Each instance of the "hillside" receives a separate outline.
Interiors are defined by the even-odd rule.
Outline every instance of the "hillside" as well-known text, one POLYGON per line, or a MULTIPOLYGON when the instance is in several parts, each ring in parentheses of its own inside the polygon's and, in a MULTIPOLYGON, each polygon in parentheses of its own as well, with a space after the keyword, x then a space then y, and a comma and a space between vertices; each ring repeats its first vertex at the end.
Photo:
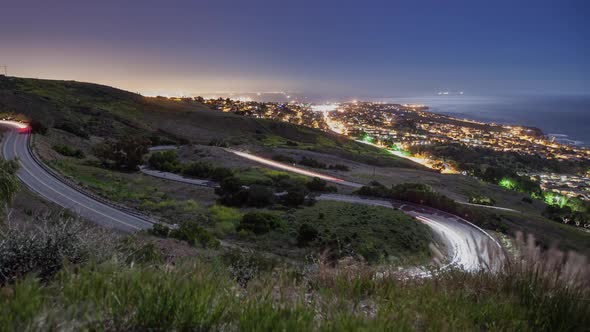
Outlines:
POLYGON ((197 102, 173 101, 161 98, 152 98, 101 85, 71 81, 42 80, 11 77, 0 77, 0 113, 5 114, 23 115, 30 120, 36 120, 48 127, 58 128, 85 138, 92 136, 114 138, 132 135, 154 136, 182 143, 208 144, 213 141, 222 141, 227 144, 234 145, 275 146, 291 142, 288 146, 298 145, 303 149, 333 154, 346 158, 381 165, 422 169, 421 166, 386 153, 378 149, 355 142, 341 136, 291 124, 251 118, 215 111, 197 102))
MULTIPOLYGON (((409 182, 425 183, 455 200, 466 201, 472 195, 481 194, 494 198, 500 206, 516 209, 523 214, 489 211, 484 219, 495 221, 472 220, 477 223, 496 225, 490 229, 502 231, 511 237, 517 230, 535 234, 546 248, 557 242, 564 249, 571 249, 586 253, 590 252, 590 243, 587 233, 548 220, 541 215, 543 202, 523 203, 523 194, 508 191, 498 186, 487 184, 465 176, 437 174, 420 166, 367 145, 357 143, 341 136, 291 124, 235 115, 212 110, 200 103, 151 98, 109 87, 90 83, 0 77, 0 113, 16 115, 39 121, 50 128, 46 135, 41 135, 35 140, 38 153, 53 167, 90 190, 106 198, 156 216, 160 220, 184 220, 198 209, 188 208, 197 205, 211 206, 217 197, 210 190, 149 178, 136 173, 119 172, 98 167, 92 149, 102 139, 135 136, 147 136, 156 144, 193 143, 179 150, 180 157, 186 163, 203 161, 232 168, 238 176, 254 174, 258 178, 266 171, 254 163, 243 160, 215 147, 219 142, 258 153, 269 158, 279 154, 296 159, 304 157, 327 164, 336 164, 346 166, 350 171, 321 170, 338 177, 362 183, 376 180, 387 185, 409 182), (81 150, 87 157, 79 159, 65 156, 55 151, 55 147, 63 145, 81 150)), ((350 189, 341 187, 341 191, 349 193, 350 189)))
MULTIPOLYGON (((522 195, 460 175, 448 176, 429 171, 372 147, 309 128, 214 111, 199 103, 150 98, 95 84, 0 77, 0 114, 30 120, 48 127, 33 136, 33 149, 40 159, 79 189, 150 216, 157 223, 150 229, 129 235, 93 225, 21 186, 16 176, 18 162, 0 162, 1 205, 11 208, 0 223, 0 331, 45 330, 154 330, 247 331, 459 330, 582 331, 588 326, 590 307, 588 302, 590 269, 584 256, 549 248, 553 242, 560 241, 561 249, 590 253, 589 234, 541 217, 542 202, 523 203, 522 195), (442 233, 422 222, 424 206, 413 209, 414 218, 406 208, 314 199, 327 193, 351 194, 352 188, 265 167, 230 153, 218 145, 227 145, 319 172, 377 186, 376 180, 388 186, 415 182, 435 188, 429 195, 411 197, 415 203, 434 205, 435 200, 420 202, 416 200, 435 197, 446 203, 474 194, 485 194, 524 212, 510 212, 471 207, 458 214, 485 228, 506 247, 506 255, 481 241, 472 245, 477 266, 503 266, 471 273, 453 261, 467 250, 456 245, 469 236, 475 241, 474 228, 461 224, 459 234, 453 223, 439 224, 442 233), (215 181, 220 187, 190 185, 146 175, 137 166, 143 164, 185 176, 215 181), (152 144, 183 144, 175 151, 149 152, 146 143, 134 142, 135 137, 148 137, 152 144), (110 160, 129 154, 138 157, 133 167, 110 160), (537 235, 526 239, 515 231, 537 235), (105 150, 125 153, 104 156, 105 150)), ((429 218, 446 219, 439 211, 427 212, 429 218)))

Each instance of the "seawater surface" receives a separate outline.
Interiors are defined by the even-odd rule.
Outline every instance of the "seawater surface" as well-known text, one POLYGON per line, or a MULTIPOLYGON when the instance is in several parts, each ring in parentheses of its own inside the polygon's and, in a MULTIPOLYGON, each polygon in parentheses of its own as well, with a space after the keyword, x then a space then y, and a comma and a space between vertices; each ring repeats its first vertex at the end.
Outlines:
POLYGON ((540 128, 546 134, 554 137, 558 140, 565 143, 590 147, 590 96, 524 96, 502 97, 476 97, 462 95, 464 96, 441 96, 390 98, 380 101, 396 103, 411 103, 424 104, 430 107, 430 111, 457 117, 489 122, 530 126, 540 128))

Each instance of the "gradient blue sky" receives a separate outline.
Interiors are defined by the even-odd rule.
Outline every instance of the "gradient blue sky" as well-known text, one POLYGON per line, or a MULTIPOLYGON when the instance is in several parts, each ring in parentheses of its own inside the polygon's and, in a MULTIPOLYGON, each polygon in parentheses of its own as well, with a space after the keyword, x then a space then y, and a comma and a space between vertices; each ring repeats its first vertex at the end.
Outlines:
POLYGON ((539 0, 487 1, 470 0, 364 1, 259 1, 60 1, 3 0, 0 9, 0 64, 8 64, 10 75, 99 82, 149 94, 182 94, 218 91, 292 91, 330 95, 380 97, 431 94, 440 89, 463 90, 471 94, 545 93, 590 93, 590 2, 583 0, 539 0))

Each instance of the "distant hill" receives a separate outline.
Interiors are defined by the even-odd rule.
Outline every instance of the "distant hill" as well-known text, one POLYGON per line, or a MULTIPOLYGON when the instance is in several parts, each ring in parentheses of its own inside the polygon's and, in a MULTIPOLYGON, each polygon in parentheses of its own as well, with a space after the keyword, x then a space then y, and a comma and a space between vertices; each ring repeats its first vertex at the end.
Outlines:
POLYGON ((416 168, 424 168, 421 166, 378 149, 355 142, 343 136, 287 123, 251 118, 213 110, 203 104, 193 101, 175 101, 162 98, 153 98, 102 85, 70 81, 45 80, 13 77, 0 77, 0 113, 5 115, 22 116, 29 120, 36 120, 50 127, 62 129, 84 137, 94 136, 115 138, 130 135, 159 136, 185 143, 207 144, 212 141, 223 141, 231 145, 251 144, 256 145, 264 145, 271 141, 276 144, 289 143, 289 146, 331 154, 376 165, 416 168))

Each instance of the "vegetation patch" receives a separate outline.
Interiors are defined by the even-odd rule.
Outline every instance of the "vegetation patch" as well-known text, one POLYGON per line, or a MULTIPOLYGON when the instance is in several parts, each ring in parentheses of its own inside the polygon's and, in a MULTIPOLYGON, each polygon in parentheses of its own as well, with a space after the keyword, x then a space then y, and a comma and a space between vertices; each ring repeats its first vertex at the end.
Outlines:
POLYGON ((383 207, 371 206, 339 202, 320 201, 313 206, 298 210, 288 217, 290 226, 297 234, 297 243, 300 245, 317 247, 321 250, 330 249, 334 255, 339 257, 350 256, 361 256, 370 263, 385 262, 400 262, 411 256, 424 258, 429 256, 429 244, 433 241, 429 228, 421 223, 399 211, 383 207))
POLYGON ((84 159, 85 155, 83 151, 79 149, 74 149, 69 146, 65 145, 54 145, 52 148, 61 155, 69 157, 73 157, 79 159, 84 159))

